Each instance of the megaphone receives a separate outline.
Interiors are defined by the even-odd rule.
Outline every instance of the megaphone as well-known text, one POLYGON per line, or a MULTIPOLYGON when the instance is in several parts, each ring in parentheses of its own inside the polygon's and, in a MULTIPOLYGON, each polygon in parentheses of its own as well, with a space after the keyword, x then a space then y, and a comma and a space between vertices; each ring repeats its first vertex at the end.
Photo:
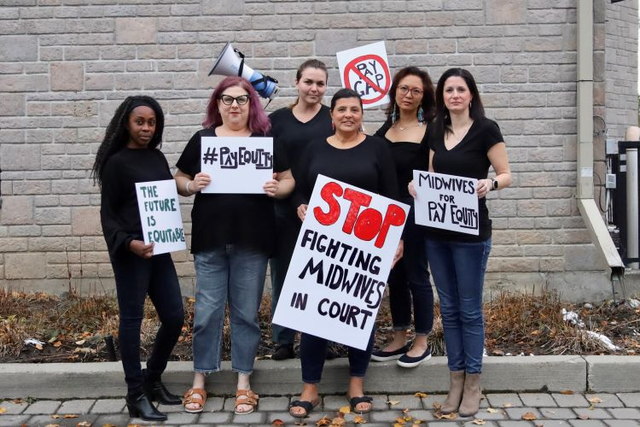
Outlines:
POLYGON ((237 76, 242 77, 249 81, 261 97, 272 99, 276 95, 279 90, 277 85, 278 81, 270 76, 267 76, 255 71, 244 63, 244 55, 238 50, 233 48, 230 42, 228 42, 217 59, 209 75, 214 74, 228 76, 237 76))

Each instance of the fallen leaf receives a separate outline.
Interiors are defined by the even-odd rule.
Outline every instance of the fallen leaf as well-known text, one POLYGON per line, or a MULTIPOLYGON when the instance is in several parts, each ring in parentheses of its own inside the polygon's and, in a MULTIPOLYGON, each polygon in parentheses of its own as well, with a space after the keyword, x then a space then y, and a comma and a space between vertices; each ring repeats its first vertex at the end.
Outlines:
POLYGON ((593 396, 595 397, 588 398, 588 401, 593 404, 602 403, 602 399, 597 396, 593 396))
POLYGON ((404 427, 404 424, 402 423, 395 423, 394 422, 393 427, 404 427))
POLYGON ((339 412, 343 414, 347 414, 351 413, 351 411, 350 406, 344 406, 339 409, 339 412))
POLYGON ((537 416, 533 413, 532 412, 528 412, 524 414, 523 414, 521 418, 523 420, 530 421, 537 420, 537 416))
POLYGON ((23 403, 23 400, 20 398, 15 398, 17 399, 13 399, 12 401, 14 404, 18 404, 18 405, 23 403))
POLYGON ((503 407, 508 408, 512 407, 512 404, 510 403, 505 403, 503 406, 503 407))
POLYGON ((280 427, 285 425, 285 423, 280 419, 275 419, 272 423, 273 427, 274 426, 280 427))
POLYGON ((574 393, 574 391, 570 390, 564 390, 560 391, 560 394, 565 395, 573 395, 574 393))
POLYGON ((405 415, 405 416, 401 418, 405 421, 403 422, 409 422, 413 420, 413 417, 408 415, 405 415))
POLYGON ((74 419, 79 417, 78 415, 72 414, 66 414, 62 417, 65 419, 74 419))
POLYGON ((319 427, 327 426, 331 424, 331 419, 330 419, 326 416, 316 422, 316 426, 319 427))
POLYGON ((60 425, 58 424, 48 424, 44 427, 60 427, 60 425))
POLYGON ((422 424, 426 421, 419 419, 414 419, 413 424, 413 426, 411 427, 414 427, 420 424, 422 424))
POLYGON ((91 427, 92 425, 92 424, 86 421, 83 421, 76 424, 76 427, 91 427))
POLYGON ((0 414, 3 414, 7 412, 7 409, 3 407, 0 407, 0 414))
POLYGON ((61 418, 61 416, 57 414, 55 414, 50 416, 52 417, 50 418, 57 419, 61 418))
POLYGON ((405 422, 404 418, 403 417, 400 417, 396 418, 396 423, 400 424, 404 424, 405 422))
POLYGON ((588 420, 591 418, 587 415, 586 414, 582 414, 578 415, 578 417, 580 420, 588 420))
POLYGON ((346 422, 344 418, 340 417, 335 417, 331 422, 331 427, 337 427, 344 426, 346 422))
POLYGON ((496 414, 494 413, 498 413, 501 412, 497 409, 496 409, 489 407, 488 409, 487 407, 487 412, 489 413, 496 414))
POLYGON ((402 414, 403 413, 405 414, 409 412, 409 408, 406 408, 402 410, 402 414))
POLYGON ((400 401, 390 400, 385 403, 387 403, 392 406, 396 405, 401 402, 400 401))
POLYGON ((35 347, 38 350, 43 350, 43 348, 42 344, 36 344, 35 347))
POLYGON ((367 422, 367 420, 362 416, 359 415, 355 417, 354 422, 356 424, 366 424, 367 422))
POLYGON ((421 399, 426 398, 429 396, 426 393, 422 392, 417 392, 413 395, 416 397, 420 398, 421 399))
POLYGON ((127 425, 127 427, 141 427, 140 425, 136 424, 131 424, 127 425))
POLYGON ((107 424, 103 424, 102 427, 116 427, 118 426, 108 423, 107 424))
POLYGON ((502 350, 497 349, 492 351, 492 354, 498 356, 504 356, 504 354, 505 354, 503 350, 502 350))
POLYGON ((81 340, 77 341, 76 340, 75 344, 80 346, 84 344, 87 341, 84 339, 81 340))
POLYGON ((442 404, 438 402, 433 402, 432 407, 433 405, 433 407, 436 411, 440 411, 442 404))
POLYGON ((482 419, 474 419, 472 422, 473 424, 478 425, 482 425, 486 424, 486 421, 482 419))
POLYGON ((443 414, 439 412, 435 414, 435 415, 438 420, 443 419, 453 420, 457 418, 457 417, 456 413, 443 414))

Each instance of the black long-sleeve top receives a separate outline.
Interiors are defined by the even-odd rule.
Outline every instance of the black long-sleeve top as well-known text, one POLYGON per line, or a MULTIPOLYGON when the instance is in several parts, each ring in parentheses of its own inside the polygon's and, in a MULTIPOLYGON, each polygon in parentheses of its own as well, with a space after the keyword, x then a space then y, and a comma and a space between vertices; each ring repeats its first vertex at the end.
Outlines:
POLYGON ((117 257, 127 250, 131 240, 143 240, 135 183, 162 180, 173 179, 166 159, 161 151, 157 149, 133 149, 124 147, 111 156, 104 165, 101 188, 101 222, 104 236, 111 257, 117 257))

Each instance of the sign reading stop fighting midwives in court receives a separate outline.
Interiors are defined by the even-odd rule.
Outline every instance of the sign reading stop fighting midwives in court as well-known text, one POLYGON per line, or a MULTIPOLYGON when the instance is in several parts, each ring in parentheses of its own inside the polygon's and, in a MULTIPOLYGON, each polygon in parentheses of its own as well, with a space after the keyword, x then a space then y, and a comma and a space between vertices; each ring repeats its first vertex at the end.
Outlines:
POLYGON ((186 243, 175 180, 171 179, 159 181, 136 183, 136 190, 144 241, 145 244, 154 243, 153 255, 161 254, 186 249, 186 243))
POLYGON ((409 210, 409 206, 324 176, 319 174, 308 208, 273 319, 274 323, 303 332, 364 350, 367 345, 384 292, 387 280, 409 210))
POLYGON ((478 199, 476 191, 477 179, 413 170, 413 181, 417 194, 415 202, 415 220, 417 224, 468 234, 479 235, 479 216, 478 199))
POLYGON ((204 193, 223 193, 264 194, 263 184, 273 178, 273 138, 267 137, 201 137, 201 171, 208 173, 211 177, 211 183, 201 191, 204 193))

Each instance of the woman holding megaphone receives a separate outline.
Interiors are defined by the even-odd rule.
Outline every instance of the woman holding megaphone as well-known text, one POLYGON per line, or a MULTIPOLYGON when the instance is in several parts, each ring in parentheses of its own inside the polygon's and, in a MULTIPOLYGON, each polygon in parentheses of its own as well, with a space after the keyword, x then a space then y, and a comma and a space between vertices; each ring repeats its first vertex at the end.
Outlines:
MULTIPOLYGON (((326 66, 323 62, 316 59, 310 59, 301 64, 297 71, 295 84, 299 94, 293 105, 279 109, 270 115, 273 138, 281 144, 291 163, 291 168, 294 178, 300 173, 298 165, 304 151, 310 141, 318 137, 325 138, 333 133, 329 108, 321 103, 326 90, 328 74, 326 66)), ((277 240, 275 253, 270 263, 272 291, 271 310, 273 315, 279 299, 301 224, 296 214, 296 207, 290 198, 275 201, 277 240)), ((272 329, 273 342, 278 346, 272 356, 272 360, 284 360, 294 357, 294 343, 296 331, 273 324, 272 329)))
POLYGON ((184 196, 196 195, 192 211, 192 239, 191 248, 194 258, 197 281, 193 337, 194 382, 185 395, 184 406, 186 411, 192 413, 202 412, 206 400, 205 375, 220 370, 225 307, 228 303, 231 329, 232 370, 238 374, 235 408, 235 414, 249 414, 255 410, 259 396, 251 390, 250 379, 261 336, 258 315, 266 273, 267 262, 273 248, 274 238, 274 211, 272 199, 286 197, 293 189, 294 183, 286 157, 279 148, 279 144, 274 144, 274 177, 263 185, 264 194, 204 194, 200 191, 217 178, 201 171, 201 137, 238 137, 265 136, 269 132, 270 123, 251 84, 243 78, 232 76, 221 81, 211 94, 203 130, 196 133, 188 143, 177 163, 178 170, 175 176, 180 194, 184 196))

